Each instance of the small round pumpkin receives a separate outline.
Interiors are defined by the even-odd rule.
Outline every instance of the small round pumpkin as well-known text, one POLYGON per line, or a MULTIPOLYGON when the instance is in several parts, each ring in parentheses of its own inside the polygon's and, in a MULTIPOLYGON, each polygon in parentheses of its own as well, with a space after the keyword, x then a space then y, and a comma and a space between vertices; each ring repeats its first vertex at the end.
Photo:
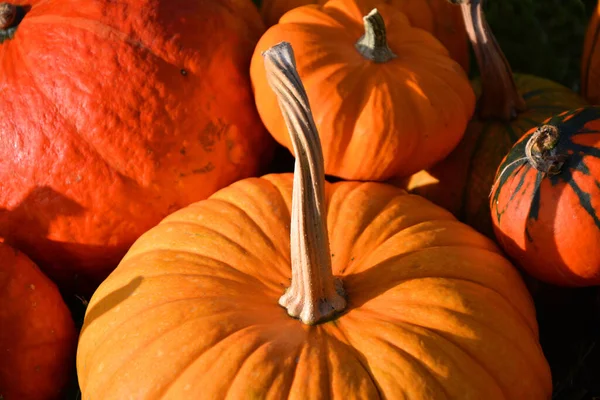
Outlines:
POLYGON ((481 75, 472 82, 478 98, 476 114, 469 124, 461 141, 449 156, 435 166, 402 179, 393 179, 393 183, 422 196, 449 210, 460 220, 467 223, 488 236, 494 237, 489 210, 489 195, 497 167, 516 141, 529 130, 535 127, 551 116, 563 111, 587 105, 584 99, 570 89, 549 80, 526 74, 512 74, 511 68, 486 21, 484 12, 480 1, 464 1, 461 7, 464 14, 469 35, 478 63, 481 75))
POLYGON ((596 105, 600 104, 600 3, 598 3, 589 21, 585 36, 581 65, 581 93, 590 103, 596 105))
POLYGON ((71 376, 75 354, 77 335, 72 317, 55 284, 48 279, 28 257, 13 247, 0 242, 0 310, 0 398, 4 400, 61 400, 65 398, 64 389, 71 376))
POLYGON ((264 65, 261 53, 282 40, 292 43, 298 55, 298 70, 305 83, 323 148, 326 174, 345 179, 380 180, 411 174, 444 158, 458 143, 473 112, 475 99, 473 91, 462 68, 448 56, 447 50, 429 33, 412 27, 403 13, 383 4, 372 10, 368 9, 374 3, 352 0, 331 0, 322 6, 310 5, 297 8, 285 14, 277 25, 270 28, 259 41, 251 63, 251 74, 258 110, 265 125, 278 142, 291 150, 292 146, 283 118, 278 111, 276 95, 270 89, 264 74, 264 65))
POLYGON ((531 275, 545 282, 563 286, 583 286, 600 285, 600 253, 597 246, 600 242, 600 106, 590 106, 557 114, 539 127, 531 130, 514 146, 499 166, 490 202, 491 217, 498 242, 513 259, 531 275))
POLYGON ((172 211, 205 197, 236 180, 258 174, 273 144, 255 109, 248 70, 253 49, 265 27, 250 0, 196 1, 162 0, 149 2, 93 0, 82 2, 15 1, 10 4, 17 17, 0 32, 0 92, 4 101, 0 102, 0 183, 0 234, 27 254, 65 290, 92 291, 118 263, 134 240, 172 211))
POLYGON ((286 42, 265 52, 268 79, 279 98, 297 158, 294 173, 243 180, 173 214, 142 236, 93 296, 88 307, 79 345, 77 365, 83 398, 120 399, 246 398, 353 399, 404 398, 423 399, 549 399, 552 391, 550 371, 539 344, 535 310, 519 274, 489 239, 454 219, 450 213, 420 197, 383 183, 339 182, 331 185, 324 182, 323 156, 305 91, 294 68, 294 55, 286 42))
MULTIPOLYGON (((379 0, 379 3, 387 4, 405 13, 413 27, 424 29, 433 34, 448 50, 451 56, 455 60, 468 72, 470 61, 467 36, 460 10, 450 4, 448 0, 379 0)), ((288 11, 301 6, 311 4, 325 5, 326 0, 261 0, 260 12, 267 27, 277 24, 280 18, 288 11)))

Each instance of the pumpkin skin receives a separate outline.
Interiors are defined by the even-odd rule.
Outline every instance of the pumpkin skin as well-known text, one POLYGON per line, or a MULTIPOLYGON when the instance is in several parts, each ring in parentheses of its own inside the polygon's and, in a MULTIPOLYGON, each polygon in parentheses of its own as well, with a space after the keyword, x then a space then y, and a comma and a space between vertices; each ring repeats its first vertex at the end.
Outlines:
POLYGON ((592 104, 600 104, 600 43, 599 39, 600 35, 600 3, 599 3, 591 17, 585 34, 583 51, 581 63, 581 94, 592 104))
MULTIPOLYGON (((405 13, 413 27, 424 29, 433 34, 448 50, 452 58, 460 64, 467 73, 469 72, 470 60, 467 36, 460 9, 450 4, 448 0, 383 0, 379 2, 388 5, 405 13)), ((324 5, 326 0, 263 0, 260 9, 260 13, 267 27, 277 24, 280 18, 288 11, 298 7, 310 4, 324 5)))
POLYGON ((250 0, 197 1, 165 0, 148 2, 91 0, 87 2, 35 0, 17 3, 31 6, 14 33, 14 37, 0 44, 1 67, 0 90, 6 100, 0 104, 0 182, 0 234, 31 256, 48 275, 66 290, 89 293, 107 276, 137 237, 174 210, 201 199, 238 179, 259 174, 262 164, 268 160, 273 143, 261 122, 254 105, 248 71, 252 51, 265 26, 250 0))
POLYGON ((290 317, 277 301, 290 281, 290 221, 292 174, 282 174, 242 180, 209 197, 172 214, 137 240, 114 272, 102 283, 89 302, 78 350, 77 367, 83 398, 122 399, 240 398, 345 399, 405 398, 516 399, 549 399, 552 391, 550 371, 537 341, 538 333, 534 307, 519 274, 490 240, 458 221, 447 211, 391 185, 377 183, 341 182, 326 185, 326 213, 334 274, 342 279, 349 303, 346 312, 332 321, 309 327, 290 317))
POLYGON ((525 157, 525 146, 536 130, 530 130, 511 150, 498 168, 497 182, 490 200, 491 214, 497 239, 506 252, 520 264, 531 275, 543 281, 562 286, 587 286, 600 284, 600 254, 597 250, 600 236, 600 108, 591 106, 564 112, 548 120, 543 124, 556 127, 560 133, 554 152, 568 157, 556 175, 547 175, 533 167, 529 162, 516 160, 525 157))
POLYGON ((297 56, 297 68, 306 88, 324 152, 326 174, 344 179, 361 180, 384 180, 396 176, 406 176, 443 159, 458 143, 474 110, 475 96, 464 71, 449 57, 446 49, 429 33, 411 27, 404 14, 385 5, 374 2, 347 0, 331 0, 323 6, 310 5, 294 9, 283 16, 278 24, 268 29, 257 45, 251 64, 251 74, 258 110, 265 125, 276 140, 288 149, 292 147, 283 118, 279 112, 275 95, 268 86, 264 72, 263 51, 281 41, 291 42, 297 56), (364 32, 363 18, 375 5, 385 20, 389 47, 398 57, 383 63, 377 63, 363 57, 354 46, 364 32))
POLYGON ((2 363, 0 361, 0 398, 7 400, 44 400, 65 399, 63 390, 71 376, 72 366, 75 356, 77 335, 72 317, 57 288, 26 255, 0 241, 0 327, 0 347, 2 363))
MULTIPOLYGON (((407 178, 392 181, 397 185, 424 197, 449 210, 460 220, 472 226, 489 237, 494 237, 489 206, 489 195, 497 168, 517 140, 530 130, 548 118, 563 111, 588 105, 581 97, 571 90, 553 81, 525 74, 514 74, 513 78, 519 93, 525 101, 526 110, 517 114, 516 118, 506 122, 496 119, 486 119, 475 116, 468 126, 462 140, 452 153, 442 161, 429 169, 421 171, 407 178)), ((479 99, 481 91, 481 82, 478 78, 472 81, 474 89, 479 99)))

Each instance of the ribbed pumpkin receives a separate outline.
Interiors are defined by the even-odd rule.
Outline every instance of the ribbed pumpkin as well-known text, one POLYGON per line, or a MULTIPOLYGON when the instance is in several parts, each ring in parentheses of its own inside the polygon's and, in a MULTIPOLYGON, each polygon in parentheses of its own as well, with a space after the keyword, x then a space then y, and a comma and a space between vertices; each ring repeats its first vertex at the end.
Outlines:
POLYGON ((331 0, 322 6, 310 5, 294 9, 281 18, 280 23, 270 28, 258 42, 251 64, 251 77, 254 85, 256 102, 261 117, 267 128, 279 143, 291 150, 292 146, 284 121, 277 107, 277 99, 266 81, 261 53, 281 40, 291 42, 298 55, 298 70, 305 83, 321 138, 325 160, 326 174, 346 179, 379 180, 411 174, 444 158, 458 143, 474 110, 475 96, 464 71, 449 57, 446 49, 429 33, 412 27, 403 13, 381 4, 374 10, 369 9, 375 2, 348 0, 331 0))
POLYGON ((4 400, 65 400, 64 388, 71 376, 76 347, 77 335, 71 315, 55 284, 49 280, 27 256, 6 244, 0 242, 0 310, 0 398, 4 400))
MULTIPOLYGON (((448 50, 451 56, 455 60, 468 72, 470 61, 467 36, 460 10, 450 4, 448 0, 382 0, 378 2, 386 4, 405 13, 412 25, 419 28, 424 29, 433 34, 448 50)), ((277 24, 280 18, 288 11, 301 6, 311 4, 325 5, 326 0, 261 0, 260 12, 267 27, 277 24)))
POLYGON ((581 63, 581 94, 592 104, 600 104, 600 1, 590 19, 585 36, 584 45, 581 63))
POLYGON ((265 28, 251 0, 194 1, 176 0, 136 1, 132 0, 114 1, 102 0, 50 2, 35 0, 14 2, 23 6, 4 8, 4 17, 16 10, 16 19, 0 32, 0 92, 4 100, 0 104, 0 234, 32 257, 45 272, 65 288, 95 287, 114 268, 136 238, 174 210, 201 199, 236 180, 259 173, 259 164, 266 159, 272 142, 256 112, 248 72, 251 54, 265 28))
POLYGON ((265 52, 269 81, 278 95, 297 155, 294 173, 243 180, 167 217, 135 243, 119 266, 97 290, 89 304, 79 344, 77 366, 84 399, 195 399, 200 398, 345 399, 549 399, 551 392, 551 376, 538 342, 534 307, 517 272, 490 240, 454 219, 450 213, 417 196, 387 184, 351 182, 325 183, 322 153, 306 95, 294 67, 294 55, 285 42, 265 52))
POLYGON ((422 196, 451 211, 456 217, 489 236, 493 236, 489 210, 489 194, 497 167, 512 146, 523 134, 557 113, 588 104, 582 98, 568 88, 548 80, 529 75, 512 74, 510 66, 497 43, 487 22, 480 2, 465 0, 461 6, 468 32, 477 58, 481 76, 472 83, 478 98, 478 105, 475 116, 469 124, 462 140, 456 148, 446 159, 429 169, 421 171, 405 179, 393 180, 393 183, 422 196))
POLYGON ((541 126, 528 132, 513 148, 498 168, 497 181, 491 196, 491 214, 497 239, 506 252, 534 277, 546 282, 563 286, 588 286, 600 284, 600 253, 598 249, 600 241, 600 107, 589 106, 580 109, 564 112, 548 120, 541 126))

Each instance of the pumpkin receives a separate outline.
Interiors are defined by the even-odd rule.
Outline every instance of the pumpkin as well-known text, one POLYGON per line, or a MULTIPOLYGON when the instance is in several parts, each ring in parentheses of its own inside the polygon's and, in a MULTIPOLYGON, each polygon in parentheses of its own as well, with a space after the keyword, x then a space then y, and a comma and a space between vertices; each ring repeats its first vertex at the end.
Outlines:
POLYGON ((543 281, 560 286, 588 286, 600 284, 600 254, 597 247, 600 242, 600 107, 590 106, 564 112, 546 121, 540 127, 530 130, 510 151, 499 167, 490 202, 494 231, 501 246, 531 275, 543 281))
POLYGON ((486 21, 481 2, 465 0, 461 6, 467 28, 482 76, 472 82, 478 97, 476 114, 468 126, 462 140, 448 157, 436 165, 405 178, 392 180, 393 183, 422 196, 451 211, 458 219, 471 225, 484 234, 494 237, 489 210, 489 195, 498 165, 516 141, 529 130, 553 115, 566 110, 586 105, 585 101, 570 89, 549 80, 526 74, 512 74, 511 68, 486 21))
POLYGON ((384 180, 394 176, 407 175, 441 160, 456 146, 474 109, 474 93, 464 72, 457 63, 448 57, 447 50, 429 33, 412 27, 403 13, 381 4, 369 13, 371 2, 350 0, 331 0, 322 6, 312 5, 297 8, 289 12, 264 34, 257 45, 251 64, 251 76, 255 91, 256 104, 264 124, 277 141, 290 150, 292 146, 283 118, 277 110, 277 98, 270 88, 264 74, 262 52, 282 40, 293 44, 298 55, 298 70, 306 84, 307 92, 315 113, 314 118, 320 133, 324 153, 326 174, 345 179, 370 180, 384 180))
POLYGON ((25 254, 0 241, 0 327, 0 398, 4 400, 45 400, 64 399, 64 389, 70 378, 75 354, 77 335, 72 317, 57 288, 25 254))
POLYGON ((592 104, 600 104, 600 43, 599 39, 600 35, 600 3, 598 3, 592 15, 588 24, 585 36, 581 64, 581 94, 592 104))
POLYGON ((0 105, 0 234, 27 254, 65 290, 91 293, 117 264, 134 240, 172 211, 204 198, 235 180, 260 173, 274 143, 261 123, 254 104, 248 70, 253 48, 265 28, 251 0, 200 1, 164 0, 151 2, 92 0, 84 3, 71 1, 51 2, 34 0, 10 3, 17 16, 9 27, 0 31, 0 92, 5 100, 0 105))
MULTIPOLYGON (((468 74, 470 61, 467 36, 459 8, 454 7, 446 0, 381 0, 380 2, 391 6, 405 13, 413 27, 424 29, 433 34, 448 50, 452 58, 458 62, 468 74)), ((288 11, 298 7, 310 4, 324 5, 327 0, 262 0, 260 12, 267 27, 277 24, 280 18, 288 11)))
POLYGON ((139 238, 117 268, 95 292, 87 310, 77 356, 77 370, 84 398, 119 399, 245 398, 352 399, 400 398, 427 399, 549 399, 551 392, 551 374, 539 345, 534 306, 517 271, 501 254, 492 241, 454 219, 450 213, 424 199, 387 184, 371 182, 325 183, 322 151, 307 96, 294 65, 296 60, 289 44, 281 43, 264 53, 268 79, 279 99, 296 155, 295 174, 275 174, 239 181, 204 200, 175 212, 139 238))

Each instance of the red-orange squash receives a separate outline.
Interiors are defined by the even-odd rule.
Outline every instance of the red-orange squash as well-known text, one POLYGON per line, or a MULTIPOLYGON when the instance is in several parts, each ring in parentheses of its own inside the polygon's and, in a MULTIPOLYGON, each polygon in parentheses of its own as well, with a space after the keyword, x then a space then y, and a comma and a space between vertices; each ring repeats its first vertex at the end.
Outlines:
POLYGON ((585 286, 600 285, 600 132, 600 107, 589 106, 584 108, 564 112, 546 121, 541 127, 530 130, 513 148, 499 166, 490 202, 492 220, 497 239, 506 252, 534 277, 546 282, 563 286, 585 286))
POLYGON ((563 111, 587 105, 584 99, 570 89, 549 80, 525 74, 514 74, 486 21, 481 2, 474 4, 464 1, 462 6, 455 6, 464 12, 467 27, 482 75, 472 82, 478 98, 476 114, 468 126, 462 140, 449 156, 434 166, 403 179, 392 182, 449 210, 460 220, 467 223, 486 235, 494 237, 489 210, 489 196, 497 167, 516 141, 530 129, 535 127, 551 116, 563 111))
POLYGON ((77 335, 72 317, 55 284, 49 280, 27 256, 4 243, 0 243, 0 398, 4 400, 65 400, 64 388, 71 376, 75 354, 77 335))
POLYGON ((403 13, 388 6, 374 2, 351 0, 331 0, 322 6, 310 5, 294 9, 281 18, 280 22, 265 33, 257 45, 251 64, 251 74, 258 110, 265 125, 278 142, 291 149, 291 142, 283 119, 277 108, 277 99, 266 81, 261 53, 280 41, 289 41, 294 47, 297 55, 298 71, 304 82, 312 106, 324 153, 326 174, 346 179, 371 180, 383 180, 395 176, 405 176, 432 165, 446 156, 460 140, 474 109, 475 97, 466 75, 460 66, 448 56, 447 50, 429 33, 412 27, 403 13), (375 3, 378 8, 370 12, 375 3))
POLYGON ((590 19, 586 32, 581 63, 581 93, 591 104, 600 105, 600 3, 598 3, 590 19))
POLYGON ((8 28, 0 30, 0 126, 0 233, 34 259, 47 274, 65 288, 83 290, 83 285, 94 288, 116 265, 136 238, 172 211, 205 197, 238 179, 256 174, 272 143, 255 109, 248 72, 252 50, 265 28, 251 0, 190 1, 184 0, 124 1, 17 1, 17 17, 8 28))
MULTIPOLYGON (((448 0, 381 0, 380 2, 388 5, 405 13, 413 27, 424 29, 433 34, 448 50, 452 58, 458 62, 467 73, 469 69, 469 53, 467 35, 460 10, 452 5, 448 0)), ((261 0, 260 12, 267 27, 277 24, 282 15, 288 11, 301 6, 311 4, 325 5, 326 0, 261 0)))
POLYGON ((293 66, 293 54, 285 43, 266 52, 269 80, 278 94, 297 157, 295 173, 244 179, 197 203, 175 212, 138 239, 121 263, 93 295, 88 308, 78 348, 77 365, 83 399, 220 399, 224 398, 311 399, 520 399, 549 400, 552 388, 550 372, 539 344, 535 310, 519 274, 490 240, 457 220, 447 211, 422 198, 387 184, 351 182, 325 183, 322 153, 306 95, 293 66))

